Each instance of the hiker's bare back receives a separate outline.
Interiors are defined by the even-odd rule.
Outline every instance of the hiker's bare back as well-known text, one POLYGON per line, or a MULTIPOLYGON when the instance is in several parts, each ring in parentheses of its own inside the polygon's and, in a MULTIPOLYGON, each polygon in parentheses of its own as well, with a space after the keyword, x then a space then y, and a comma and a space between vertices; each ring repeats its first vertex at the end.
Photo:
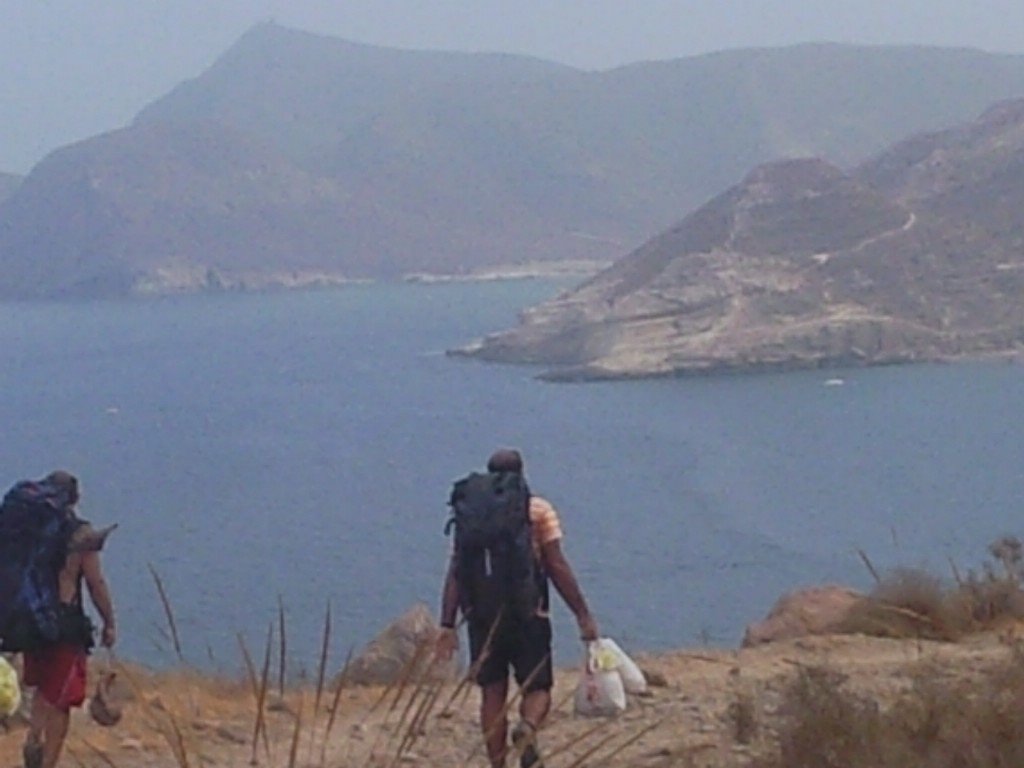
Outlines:
POLYGON ((84 525, 73 536, 69 553, 64 567, 58 575, 59 595, 60 601, 66 605, 75 604, 80 598, 80 583, 84 581, 91 599, 102 619, 101 642, 104 647, 112 647, 116 641, 116 628, 112 603, 108 586, 102 571, 99 553, 106 534, 97 534, 89 525, 84 525))

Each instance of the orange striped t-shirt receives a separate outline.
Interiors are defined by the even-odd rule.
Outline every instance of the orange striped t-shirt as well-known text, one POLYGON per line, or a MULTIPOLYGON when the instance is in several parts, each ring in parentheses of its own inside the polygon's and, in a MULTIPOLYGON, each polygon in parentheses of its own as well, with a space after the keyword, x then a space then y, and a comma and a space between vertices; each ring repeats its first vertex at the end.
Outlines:
POLYGON ((561 539, 563 534, 557 512, 551 503, 539 496, 530 495, 529 513, 531 524, 531 531, 535 552, 539 559, 542 546, 561 539))

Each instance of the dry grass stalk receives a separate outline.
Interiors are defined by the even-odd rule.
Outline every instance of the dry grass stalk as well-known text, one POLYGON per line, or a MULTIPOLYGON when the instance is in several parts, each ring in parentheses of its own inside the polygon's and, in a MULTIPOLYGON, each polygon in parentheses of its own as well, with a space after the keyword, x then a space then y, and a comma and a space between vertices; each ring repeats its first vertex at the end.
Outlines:
POLYGON ((434 654, 430 663, 423 671, 417 684, 410 697, 397 728, 402 737, 394 753, 391 765, 395 765, 405 753, 409 751, 418 739, 425 722, 436 703, 441 689, 444 682, 433 677, 439 659, 434 654), (409 714, 413 712, 413 704, 418 701, 418 705, 407 725, 405 725, 409 714))
POLYGON ((327 744, 335 723, 340 706, 341 696, 346 684, 353 654, 353 649, 350 648, 347 655, 342 669, 337 678, 337 685, 331 705, 329 717, 325 727, 323 736, 320 762, 322 767, 326 761, 326 752, 327 744))
MULTIPOLYGON (((243 658, 247 676, 254 703, 258 711, 261 706, 261 686, 258 678, 253 660, 241 632, 237 636, 243 658)), ((269 738, 265 727, 259 729, 259 719, 257 715, 254 729, 252 746, 253 752, 251 759, 252 765, 257 762, 256 753, 256 743, 262 733, 265 752, 269 760, 270 752, 269 738)))
POLYGON ((580 733, 571 737, 568 741, 558 746, 547 750, 545 754, 547 761, 567 752, 587 740, 592 736, 607 729, 607 722, 602 720, 591 727, 580 733))
POLYGON ((256 765, 258 761, 258 747, 261 737, 264 745, 264 750, 269 760, 270 754, 270 747, 265 718, 267 693, 269 684, 269 673, 271 648, 273 641, 273 623, 268 625, 268 631, 262 668, 258 680, 251 655, 240 632, 238 638, 242 652, 255 702, 256 711, 254 721, 251 745, 251 764, 256 765))
POLYGON ((325 681, 326 669, 329 656, 329 649, 331 634, 331 608, 329 600, 326 605, 321 647, 318 661, 317 674, 312 720, 313 725, 310 729, 309 756, 308 761, 312 761, 312 753, 315 747, 316 733, 315 724, 320 708, 325 681))
POLYGON ((582 765, 591 757, 599 752, 616 738, 617 734, 613 732, 604 737, 591 747, 587 749, 572 762, 567 768, 577 768, 582 765))
POLYGON ((183 652, 172 607, 161 579, 154 566, 149 562, 148 567, 156 586, 165 614, 166 619, 169 627, 174 648, 179 661, 183 663, 184 659, 183 652))
POLYGON ((421 643, 416 649, 411 658, 406 662, 397 678, 386 686, 381 694, 362 718, 360 724, 364 725, 370 716, 374 715, 384 704, 388 699, 392 699, 390 706, 385 710, 382 723, 370 748, 370 759, 379 754, 381 743, 392 716, 396 710, 415 670, 421 661, 425 648, 421 643))
POLYGON ((428 718, 433 714, 440 696, 443 684, 439 681, 434 683, 430 691, 423 701, 409 728, 409 737, 401 746, 402 752, 411 751, 422 734, 426 734, 426 726, 428 718))
MULTIPOLYGON (((485 640, 477 659, 471 665, 449 698, 442 712, 446 713, 450 711, 451 706, 461 697, 461 703, 464 705, 482 665, 491 647, 502 611, 499 614, 492 625, 485 640)), ((464 616, 462 622, 466 622, 464 616)))
POLYGON ((190 763, 188 757, 188 751, 182 730, 179 726, 176 718, 169 711, 168 716, 170 728, 175 740, 171 741, 172 750, 180 768, 190 768, 190 763))
POLYGON ((318 668, 315 698, 314 711, 319 711, 324 688, 326 668, 329 655, 329 649, 332 625, 330 604, 328 601, 326 609, 320 656, 318 662, 318 668))
POLYGON ((874 579, 876 583, 880 583, 882 580, 879 574, 863 549, 858 548, 857 551, 860 558, 874 579))
POLYGON ((389 754, 394 751, 394 762, 398 760, 404 752, 406 743, 413 739, 410 734, 415 724, 409 719, 417 702, 425 702, 429 697, 423 695, 423 691, 428 687, 428 680, 436 658, 425 669, 421 669, 416 676, 416 681, 410 691, 407 702, 403 708, 392 737, 386 750, 389 754), (399 740, 396 748, 395 740, 399 740))
POLYGON ((619 755, 634 744, 638 742, 645 736, 659 728, 665 723, 666 719, 662 718, 655 722, 649 724, 630 735, 620 744, 602 757, 602 762, 606 763, 619 755))
POLYGON ((397 691, 392 702, 390 709, 394 709, 403 689, 416 666, 422 660, 423 647, 418 645, 412 657, 408 659, 401 669, 397 678, 385 686, 377 700, 371 705, 370 713, 374 713, 397 691))
POLYGON ((279 650, 278 687, 279 696, 283 697, 285 692, 286 674, 287 642, 285 610, 282 597, 279 593, 278 598, 278 618, 280 643, 279 650))
POLYGON ((304 719, 303 721, 305 702, 305 695, 303 692, 300 696, 291 744, 289 752, 288 768, 295 768, 304 719))
POLYGON ((955 583, 962 588, 964 585, 964 581, 955 562, 951 558, 947 558, 954 578, 955 583))

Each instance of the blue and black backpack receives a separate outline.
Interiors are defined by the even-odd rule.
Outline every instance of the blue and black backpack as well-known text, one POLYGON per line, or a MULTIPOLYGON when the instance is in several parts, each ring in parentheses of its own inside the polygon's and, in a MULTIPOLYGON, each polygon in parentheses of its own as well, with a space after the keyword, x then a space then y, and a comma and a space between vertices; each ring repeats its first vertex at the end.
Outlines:
POLYGON ((65 490, 45 481, 20 481, 8 491, 0 504, 0 650, 11 653, 32 650, 58 641, 61 630, 61 615, 58 576, 65 563, 72 535, 80 524, 69 504, 65 490))

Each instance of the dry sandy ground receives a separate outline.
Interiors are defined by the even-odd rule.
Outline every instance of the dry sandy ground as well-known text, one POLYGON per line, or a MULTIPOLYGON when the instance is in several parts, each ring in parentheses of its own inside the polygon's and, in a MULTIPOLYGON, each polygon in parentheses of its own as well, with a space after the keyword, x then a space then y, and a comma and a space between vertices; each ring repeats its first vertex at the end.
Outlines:
MULTIPOLYGON (((484 766, 476 723, 477 691, 456 694, 455 685, 418 690, 341 689, 335 720, 330 724, 334 694, 325 691, 314 714, 314 688, 270 694, 266 710, 266 732, 252 748, 257 708, 251 683, 211 679, 186 671, 152 673, 126 667, 121 677, 131 698, 119 726, 102 729, 80 710, 74 714, 63 765, 130 768, 186 766, 372 766, 484 766)), ((841 636, 807 638, 738 651, 697 649, 637 658, 644 670, 660 681, 644 697, 631 697, 627 711, 612 721, 574 718, 571 699, 577 677, 575 670, 562 670, 555 691, 556 708, 541 735, 548 768, 578 766, 637 767, 694 766, 746 766, 753 756, 769 747, 778 716, 779 691, 801 666, 821 666, 849 675, 847 685, 883 700, 902 690, 922 663, 936 663, 949 676, 972 676, 990 665, 1005 661, 1010 653, 1006 633, 979 635, 956 644, 841 636), (743 738, 735 714, 738 701, 753 702, 754 733, 743 738)), ((0 768, 20 766, 21 728, 0 735, 0 768)))

